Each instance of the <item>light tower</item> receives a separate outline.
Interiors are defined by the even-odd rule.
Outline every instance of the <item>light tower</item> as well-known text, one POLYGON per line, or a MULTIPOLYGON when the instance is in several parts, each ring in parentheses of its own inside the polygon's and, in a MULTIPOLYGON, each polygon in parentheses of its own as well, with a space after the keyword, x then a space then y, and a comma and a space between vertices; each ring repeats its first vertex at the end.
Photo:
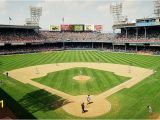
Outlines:
POLYGON ((116 2, 110 5, 110 13, 112 14, 113 18, 113 20, 114 24, 118 24, 123 23, 128 21, 127 17, 125 17, 122 15, 123 9, 123 3, 121 2, 116 2))
POLYGON ((110 11, 113 16, 113 20, 114 24, 117 24, 121 22, 122 20, 122 3, 116 3, 118 2, 115 3, 110 5, 110 11))
POLYGON ((154 3, 154 13, 156 17, 160 17, 160 0, 155 0, 154 3))
POLYGON ((39 26, 40 17, 42 14, 42 7, 38 7, 30 6, 30 18, 27 18, 26 20, 26 24, 32 26, 39 26))

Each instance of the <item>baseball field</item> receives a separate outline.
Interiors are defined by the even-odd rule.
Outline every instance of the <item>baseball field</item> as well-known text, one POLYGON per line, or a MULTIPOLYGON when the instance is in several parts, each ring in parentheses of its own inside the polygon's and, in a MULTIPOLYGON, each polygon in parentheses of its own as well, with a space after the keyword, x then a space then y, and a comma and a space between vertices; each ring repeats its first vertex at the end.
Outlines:
POLYGON ((17 112, 16 114, 21 118, 41 118, 60 119, 64 118, 68 119, 73 118, 86 118, 109 119, 146 119, 151 118, 158 119, 160 115, 160 56, 150 56, 122 53, 116 53, 100 51, 56 51, 58 52, 39 53, 18 55, 0 56, 0 79, 2 82, 0 85, 1 90, 6 92, 11 97, 4 97, 1 93, 0 99, 4 99, 4 105, 9 104, 12 110, 17 112), (81 113, 81 102, 85 102, 86 109, 89 110, 85 113, 81 113), (86 106, 86 98, 88 94, 91 95, 92 104, 86 106), (149 115, 147 107, 148 105, 152 106, 153 113, 149 115), (19 107, 14 105, 17 104, 24 110, 19 110, 19 107), (6 76, 5 72, 9 72, 9 77, 6 76), (15 104, 12 100, 16 101, 15 104))

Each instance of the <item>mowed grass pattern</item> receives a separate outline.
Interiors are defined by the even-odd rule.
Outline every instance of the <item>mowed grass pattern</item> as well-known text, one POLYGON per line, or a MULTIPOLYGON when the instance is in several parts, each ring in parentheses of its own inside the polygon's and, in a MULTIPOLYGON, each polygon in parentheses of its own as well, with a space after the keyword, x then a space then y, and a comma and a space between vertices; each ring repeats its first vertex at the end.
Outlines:
POLYGON ((129 78, 116 75, 114 73, 100 70, 93 69, 87 68, 71 68, 73 69, 69 69, 51 73, 47 74, 48 75, 40 78, 34 79, 35 81, 50 87, 64 92, 73 95, 88 95, 86 94, 94 95, 99 94, 123 82, 124 82, 129 79, 129 78), (88 76, 92 79, 86 81, 80 80, 82 81, 74 80, 73 77, 78 76, 80 75, 80 71, 82 71, 82 75, 88 76))
MULTIPOLYGON (((116 118, 123 119, 127 118, 136 119, 136 118, 141 119, 145 119, 149 117, 147 109, 147 105, 151 105, 153 109, 153 114, 160 114, 160 85, 160 56, 145 56, 133 54, 115 53, 96 51, 62 51, 60 52, 43 53, 33 54, 16 55, 8 56, 0 56, 0 79, 3 80, 3 85, 0 86, 7 93, 14 99, 17 101, 26 109, 36 117, 41 119, 46 118, 54 118, 58 119, 67 118, 65 119, 74 118, 78 118, 65 113, 59 106, 54 109, 47 109, 46 108, 44 112, 44 106, 41 108, 38 107, 39 105, 35 106, 36 103, 43 103, 47 105, 53 103, 50 103, 44 98, 49 99, 48 96, 52 100, 53 98, 58 99, 57 96, 51 95, 42 95, 39 89, 27 84, 23 84, 15 80, 6 77, 3 72, 24 67, 36 65, 66 62, 97 62, 100 58, 101 62, 108 63, 123 64, 136 66, 153 69, 157 71, 155 74, 147 78, 135 86, 129 89, 124 89, 107 98, 112 104, 112 108, 110 112, 102 116, 95 118, 108 119, 106 118, 112 119, 116 118), (31 101, 34 99, 34 102, 31 101), (40 98, 42 99, 35 99, 40 98), (35 110, 36 107, 38 108, 35 110)), ((3 96, 0 95, 0 99, 3 99, 3 96)))

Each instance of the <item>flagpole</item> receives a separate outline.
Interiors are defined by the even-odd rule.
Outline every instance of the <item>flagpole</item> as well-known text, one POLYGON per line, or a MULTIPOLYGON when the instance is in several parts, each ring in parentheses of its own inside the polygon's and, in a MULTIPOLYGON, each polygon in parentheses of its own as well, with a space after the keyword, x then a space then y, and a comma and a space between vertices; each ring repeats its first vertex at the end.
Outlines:
MULTIPOLYGON (((62 32, 62 35, 63 45, 63 49, 65 49, 65 42, 63 38, 64 34, 63 36, 64 32, 64 29, 62 32)), ((64 16, 62 19, 62 24, 64 25, 64 16)), ((64 27, 65 26, 63 26, 63 27, 64 27)))
POLYGON ((11 18, 9 16, 8 20, 9 18, 9 26, 11 22, 11 18))
POLYGON ((64 16, 62 19, 62 20, 64 26, 64 16))

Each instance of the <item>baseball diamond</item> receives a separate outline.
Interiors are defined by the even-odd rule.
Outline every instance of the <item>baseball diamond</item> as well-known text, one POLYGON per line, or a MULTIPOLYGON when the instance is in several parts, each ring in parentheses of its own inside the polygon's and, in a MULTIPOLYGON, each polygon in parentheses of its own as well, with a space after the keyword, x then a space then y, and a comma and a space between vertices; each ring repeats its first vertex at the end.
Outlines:
POLYGON ((157 120, 160 119, 160 28, 160 0, 70 0, 0 0, 0 119, 4 120, 7 119, 60 119, 153 119, 157 120))
MULTIPOLYGON (((1 62, 1 79, 3 79, 4 83, 1 87, 17 101, 21 105, 31 113, 37 118, 45 118, 47 115, 51 118, 75 118, 79 117, 104 118, 112 118, 117 117, 128 118, 137 112, 141 112, 132 118, 139 118, 140 114, 142 118, 147 118, 147 112, 145 106, 149 104, 154 105, 158 104, 157 97, 159 96, 155 96, 158 87, 159 68, 157 65, 160 61, 159 56, 147 56, 132 54, 118 53, 95 51, 60 51, 62 52, 40 53, 35 54, 19 55, 3 56, 0 58, 1 62), (85 75, 90 76, 90 80, 89 80, 84 83, 74 80, 73 77, 80 74, 79 70, 83 70, 82 74, 85 75), (89 111, 84 114, 81 113, 80 102, 85 102, 86 108, 89 111), (86 105, 87 101, 86 100, 87 94, 91 95, 92 104, 86 105), (142 111, 136 111, 137 108, 130 110, 135 112, 131 112, 126 108, 135 105, 142 111), (152 93, 153 98, 149 99, 148 93, 152 93), (151 90, 150 84, 154 85, 155 89, 151 90), (102 62, 97 63, 97 56, 102 62), (9 75, 8 79, 5 74, 7 70, 9 75), (98 78, 95 81, 92 79, 94 76, 98 78), (140 101, 135 100, 140 98, 140 101), (39 97, 36 100, 35 97, 39 97), (138 106, 137 104, 143 104, 138 106), (16 64, 12 64, 16 62, 17 60, 16 64), (106 87, 103 85, 106 84, 106 87), (73 86, 76 85, 76 88, 73 86), (132 62, 132 66, 130 65, 132 62), (68 77, 66 76, 71 75, 68 77)), ((155 110, 156 112, 156 105, 155 110)))

